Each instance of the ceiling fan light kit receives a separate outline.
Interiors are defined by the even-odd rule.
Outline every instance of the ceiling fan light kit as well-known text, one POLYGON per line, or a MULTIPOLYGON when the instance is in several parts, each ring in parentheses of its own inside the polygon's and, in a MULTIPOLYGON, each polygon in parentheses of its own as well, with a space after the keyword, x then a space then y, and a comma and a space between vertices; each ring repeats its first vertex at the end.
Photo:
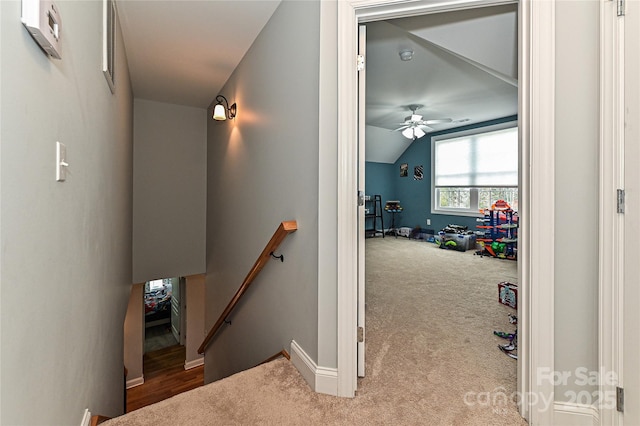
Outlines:
POLYGON ((403 136, 404 136, 409 139, 415 140, 422 137, 426 135, 426 134, 421 128, 417 127, 410 127, 402 131, 403 136))
POLYGON ((402 130, 402 135, 409 139, 415 140, 426 135, 426 131, 431 131, 435 130, 428 125, 449 123, 453 121, 449 118, 423 120, 422 115, 416 114, 417 109, 423 105, 411 105, 409 107, 412 113, 410 116, 405 117, 405 121, 400 128, 394 130, 398 131, 402 130))

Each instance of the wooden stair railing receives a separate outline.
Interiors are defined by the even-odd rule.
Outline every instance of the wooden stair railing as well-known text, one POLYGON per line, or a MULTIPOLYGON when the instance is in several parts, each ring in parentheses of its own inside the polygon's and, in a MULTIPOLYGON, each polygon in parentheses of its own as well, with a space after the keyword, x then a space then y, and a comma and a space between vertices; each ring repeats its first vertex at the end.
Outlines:
POLYGON ((251 284, 255 278, 267 263, 273 253, 283 241, 287 235, 297 230, 297 221, 283 221, 279 226, 247 275, 240 287, 205 338, 203 342, 198 349, 198 354, 203 354, 206 348, 212 339, 251 284))
POLYGON ((288 352, 284 349, 279 352, 268 358, 259 364, 257 365, 261 365, 275 360, 281 357, 288 359, 286 360, 290 360, 290 356, 288 352))
POLYGON ((96 426, 106 421, 111 419, 112 418, 100 415, 93 415, 90 420, 90 426, 96 426))

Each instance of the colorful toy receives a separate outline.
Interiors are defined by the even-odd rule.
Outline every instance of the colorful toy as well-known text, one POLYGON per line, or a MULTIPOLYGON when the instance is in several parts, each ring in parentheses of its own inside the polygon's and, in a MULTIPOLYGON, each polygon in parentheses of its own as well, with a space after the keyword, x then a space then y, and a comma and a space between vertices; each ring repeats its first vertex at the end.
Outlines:
MULTIPOLYGON (((509 337, 502 337, 508 339, 509 343, 502 345, 498 345, 499 349, 508 356, 514 359, 518 359, 517 353, 513 353, 517 351, 517 329, 513 334, 509 334, 501 332, 494 332, 494 334, 499 333, 503 334, 509 337)), ((498 336, 501 337, 503 336, 498 336)))
POLYGON ((518 216, 504 200, 499 200, 492 205, 491 209, 480 210, 484 218, 477 218, 477 222, 482 223, 477 225, 478 231, 476 230, 477 240, 481 245, 481 249, 475 253, 481 256, 486 255, 493 257, 513 260, 517 260, 517 240, 518 216))

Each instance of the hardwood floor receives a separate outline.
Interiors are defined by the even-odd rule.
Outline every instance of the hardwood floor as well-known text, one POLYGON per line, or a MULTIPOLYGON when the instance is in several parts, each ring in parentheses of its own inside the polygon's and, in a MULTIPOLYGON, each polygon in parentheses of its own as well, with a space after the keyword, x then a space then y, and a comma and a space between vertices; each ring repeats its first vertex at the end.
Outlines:
POLYGON ((151 404, 161 401, 183 392, 202 386, 204 382, 204 365, 184 371, 185 350, 184 346, 175 345, 170 347, 151 352, 144 355, 144 384, 127 390, 127 404, 126 411, 130 412, 151 404))

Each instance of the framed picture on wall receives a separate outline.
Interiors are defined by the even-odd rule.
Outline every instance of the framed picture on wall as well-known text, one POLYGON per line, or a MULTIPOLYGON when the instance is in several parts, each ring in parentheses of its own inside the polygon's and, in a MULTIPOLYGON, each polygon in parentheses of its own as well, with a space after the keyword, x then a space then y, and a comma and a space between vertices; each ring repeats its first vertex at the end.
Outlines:
POLYGON ((422 180, 423 178, 423 174, 424 168, 423 170, 423 165, 419 165, 414 167, 414 180, 422 180))
POLYGON ((406 163, 402 163, 400 166, 400 176, 403 177, 407 177, 408 175, 408 164, 406 163))

